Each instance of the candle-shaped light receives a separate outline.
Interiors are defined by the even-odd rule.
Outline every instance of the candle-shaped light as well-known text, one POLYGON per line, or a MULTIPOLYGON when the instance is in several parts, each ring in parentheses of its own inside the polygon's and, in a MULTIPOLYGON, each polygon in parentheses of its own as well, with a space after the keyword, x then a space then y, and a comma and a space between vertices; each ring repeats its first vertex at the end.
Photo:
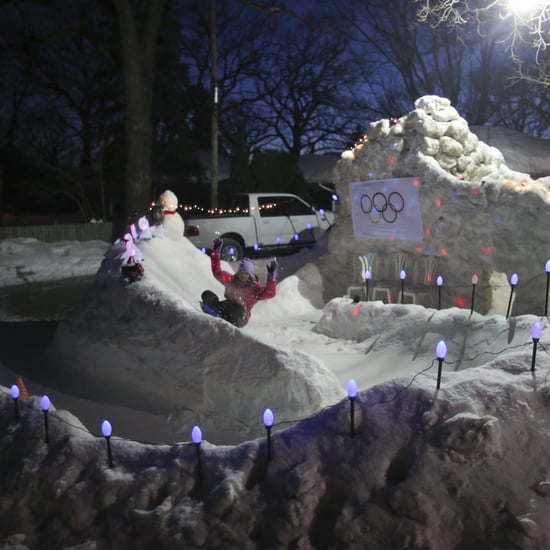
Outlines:
POLYGON ((474 274, 471 281, 472 285, 471 309, 471 314, 473 314, 474 309, 475 297, 475 293, 476 287, 478 283, 478 275, 474 274))
POLYGON ((535 371, 535 366, 537 346, 542 334, 542 324, 538 321, 533 324, 532 329, 532 337, 533 345, 532 356, 531 371, 535 371))
POLYGON ((370 269, 367 269, 364 274, 365 286, 366 295, 365 297, 366 301, 369 301, 369 283, 371 279, 371 273, 370 269))
POLYGON ((438 289, 438 310, 442 309, 441 308, 441 302, 442 288, 444 281, 443 276, 439 275, 436 280, 436 282, 438 289))
POLYGON ((112 433, 112 427, 111 423, 107 420, 103 420, 101 427, 102 434, 106 441, 108 461, 109 468, 113 468, 113 464, 110 440, 112 433))
POLYGON ((138 219, 138 226, 142 232, 147 230, 150 226, 148 220, 145 216, 143 216, 138 219))
POLYGON ((203 475, 202 462, 200 450, 200 445, 202 441, 202 431, 198 426, 194 426, 191 433, 192 440, 194 444, 196 449, 197 463, 197 482, 199 487, 202 486, 203 475))
POLYGON ((544 316, 548 316, 548 304, 550 285, 550 259, 546 262, 545 266, 545 270, 547 275, 546 286, 545 303, 544 316))
POLYGON ((508 319, 510 315, 512 301, 515 287, 517 286, 518 281, 518 277, 517 273, 513 273, 510 278, 510 289, 511 287, 510 294, 507 309, 506 315, 506 319, 508 319))
POLYGON ((438 388, 439 390, 441 379, 442 365, 447 353, 447 347, 446 343, 441 339, 436 346, 436 355, 438 362, 437 390, 438 388))
POLYGON ((264 425, 266 429, 267 433, 267 460, 270 461, 271 457, 271 431, 274 421, 274 414, 269 408, 264 411, 263 418, 264 425))
POLYGON ((357 384, 354 379, 350 379, 347 384, 347 390, 348 396, 350 403, 350 433, 351 437, 355 437, 355 400, 357 396, 357 384))
POLYGON ((47 395, 43 395, 40 402, 41 408, 43 412, 44 416, 45 428, 45 440, 46 444, 49 444, 49 432, 48 417, 48 413, 50 406, 50 400, 47 395))
POLYGON ((18 405, 18 401, 20 394, 20 390, 19 386, 16 385, 18 384, 13 384, 10 389, 10 394, 12 398, 14 403, 15 415, 16 420, 19 420, 20 418, 19 410, 18 405))
POLYGON ((406 272, 403 268, 400 272, 401 286, 401 304, 405 303, 404 302, 404 287, 406 276, 406 272))

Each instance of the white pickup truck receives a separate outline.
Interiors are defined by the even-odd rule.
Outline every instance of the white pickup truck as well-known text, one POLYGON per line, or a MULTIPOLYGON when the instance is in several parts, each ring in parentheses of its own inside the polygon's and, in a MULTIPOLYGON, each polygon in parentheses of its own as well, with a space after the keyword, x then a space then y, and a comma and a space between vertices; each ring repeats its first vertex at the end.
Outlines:
POLYGON ((234 196, 228 208, 223 209, 223 213, 199 217, 183 214, 185 225, 185 236, 197 247, 204 250, 210 250, 214 239, 222 238, 224 243, 221 254, 222 259, 228 261, 239 261, 247 249, 261 250, 293 246, 295 247, 312 246, 326 230, 334 224, 334 213, 330 211, 317 210, 296 195, 280 193, 248 193, 234 196))

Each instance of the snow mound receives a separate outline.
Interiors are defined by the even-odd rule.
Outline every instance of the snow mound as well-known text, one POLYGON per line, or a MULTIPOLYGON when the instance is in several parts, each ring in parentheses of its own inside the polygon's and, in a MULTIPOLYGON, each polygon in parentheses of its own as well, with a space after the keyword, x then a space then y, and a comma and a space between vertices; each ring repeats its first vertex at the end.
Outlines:
MULTIPOLYGON (((108 252, 92 287, 84 299, 59 325, 48 351, 48 360, 54 361, 69 385, 78 379, 85 386, 88 397, 94 391, 97 399, 135 408, 138 401, 140 409, 165 414, 175 433, 188 433, 194 424, 200 424, 206 432, 215 426, 222 439, 216 439, 215 443, 234 443, 259 436, 265 431, 261 418, 266 407, 276 410, 290 423, 342 398, 344 392, 335 375, 313 356, 268 345, 223 321, 206 315, 199 308, 199 295, 207 286, 221 294, 220 285, 211 277, 209 259, 186 240, 152 239, 136 243, 143 255, 144 280, 124 286, 120 276, 120 243, 115 243, 108 252)), ((299 294, 294 288, 301 283, 298 278, 281 282, 282 302, 287 294, 299 294)), ((262 314, 254 309, 253 316, 262 314)))
MULTIPOLYGON (((235 446, 216 446, 203 439, 200 448, 192 443, 156 446, 111 438, 113 468, 109 467, 104 438, 93 436, 69 413, 53 409, 49 412, 49 444, 44 443, 43 416, 37 396, 20 400, 20 421, 15 420, 12 400, 6 388, 0 388, 0 466, 5 474, 0 481, 3 523, 11 526, 3 547, 32 547, 52 541, 62 547, 101 547, 270 548, 545 548, 549 545, 550 477, 543 460, 532 462, 532 457, 546 457, 550 442, 550 431, 539 428, 550 424, 549 389, 545 376, 530 373, 528 358, 518 358, 516 365, 493 363, 464 371, 445 373, 441 390, 435 390, 435 369, 413 380, 394 380, 359 393, 354 402, 353 429, 350 403, 347 398, 284 430, 278 425, 269 440, 264 437, 235 446)), ((538 367, 546 373, 550 362, 545 356, 538 367)))
POLYGON ((336 190, 341 199, 338 223, 329 236, 329 251, 332 261, 344 267, 338 275, 338 292, 329 298, 344 295, 348 287, 361 281, 350 268, 359 256, 370 253, 377 257, 372 275, 373 281, 396 279, 400 269, 389 270, 402 256, 411 286, 426 286, 424 263, 430 261, 436 265, 437 275, 443 275, 442 303, 444 307, 463 306, 469 299, 471 278, 475 273, 479 279, 476 309, 484 314, 491 311, 495 301, 490 281, 503 274, 506 281, 515 272, 524 283, 515 295, 514 314, 535 314, 542 310, 540 297, 545 285, 544 267, 548 251, 545 235, 550 231, 550 190, 548 177, 534 180, 528 173, 509 169, 501 151, 480 140, 446 97, 424 96, 416 100, 413 110, 398 119, 384 119, 370 123, 366 137, 340 160, 335 171, 336 190), (379 221, 360 214, 362 229, 357 237, 354 232, 352 200, 357 202, 350 190, 350 184, 361 184, 367 189, 370 182, 387 181, 389 189, 396 190, 405 178, 417 178, 420 210, 412 208, 406 212, 420 229, 413 239, 386 220, 381 225, 388 237, 376 231, 379 221))

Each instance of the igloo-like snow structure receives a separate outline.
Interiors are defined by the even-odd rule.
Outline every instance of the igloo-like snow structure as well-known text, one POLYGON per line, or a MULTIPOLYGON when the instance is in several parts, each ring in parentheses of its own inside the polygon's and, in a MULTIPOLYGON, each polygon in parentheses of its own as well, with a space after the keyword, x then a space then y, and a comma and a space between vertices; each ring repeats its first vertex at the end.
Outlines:
POLYGON ((412 111, 398 119, 384 119, 371 123, 366 136, 351 150, 344 152, 335 170, 336 189, 341 199, 338 223, 329 237, 329 257, 341 266, 338 286, 343 292, 350 284, 360 282, 362 275, 357 258, 365 254, 374 259, 371 285, 376 285, 376 279, 396 277, 397 257, 407 269, 407 285, 432 284, 435 295, 435 276, 443 275, 442 306, 470 306, 473 276, 478 277, 475 310, 484 313, 492 311, 494 293, 511 291, 510 278, 515 272, 519 278, 513 294, 513 313, 543 314, 546 279, 545 264, 550 255, 550 190, 550 178, 534 180, 527 174, 508 168, 500 151, 478 139, 447 98, 424 96, 417 100, 412 111), (389 237, 378 238, 373 224, 373 238, 355 237, 350 182, 374 183, 383 180, 395 180, 395 186, 401 178, 416 178, 423 238, 408 239, 388 227, 389 237), (430 281, 426 281, 426 270, 418 267, 428 259, 436 266, 430 281))

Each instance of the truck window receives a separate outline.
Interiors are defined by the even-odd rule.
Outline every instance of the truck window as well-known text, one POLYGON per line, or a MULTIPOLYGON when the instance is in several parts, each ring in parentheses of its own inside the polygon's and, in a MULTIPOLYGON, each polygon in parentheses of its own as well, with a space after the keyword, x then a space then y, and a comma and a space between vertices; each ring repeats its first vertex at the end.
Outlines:
POLYGON ((238 211, 248 213, 249 211, 249 197, 246 195, 234 195, 231 200, 230 208, 234 211, 238 211))
POLYGON ((312 215, 312 210, 308 205, 296 197, 274 196, 264 196, 258 198, 258 202, 260 214, 261 217, 293 216, 302 215, 312 215))

